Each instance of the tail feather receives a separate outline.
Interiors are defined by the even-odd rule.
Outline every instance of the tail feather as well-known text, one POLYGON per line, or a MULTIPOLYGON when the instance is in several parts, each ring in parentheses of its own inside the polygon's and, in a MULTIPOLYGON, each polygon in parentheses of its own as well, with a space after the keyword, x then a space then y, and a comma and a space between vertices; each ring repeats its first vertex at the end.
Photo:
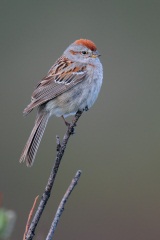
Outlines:
POLYGON ((38 149, 40 143, 44 132, 49 118, 49 114, 47 113, 42 115, 42 114, 37 116, 37 118, 35 122, 35 125, 25 146, 20 158, 20 162, 22 162, 26 161, 26 165, 28 166, 32 166, 38 149))

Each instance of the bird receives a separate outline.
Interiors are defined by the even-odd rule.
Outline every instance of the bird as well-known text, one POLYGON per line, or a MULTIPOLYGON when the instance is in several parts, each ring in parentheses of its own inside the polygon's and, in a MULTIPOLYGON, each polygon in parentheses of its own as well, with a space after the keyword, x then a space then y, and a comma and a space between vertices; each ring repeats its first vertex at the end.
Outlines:
POLYGON ((34 127, 23 150, 19 162, 25 162, 28 167, 33 165, 36 155, 37 151, 49 119, 53 114, 57 117, 62 117, 68 127, 69 123, 66 121, 66 117, 73 115, 75 115, 77 111, 82 111, 90 109, 96 100, 99 94, 102 85, 103 79, 103 68, 99 58, 100 55, 94 42, 90 40, 86 39, 78 39, 68 46, 61 56, 50 69, 47 74, 37 85, 31 97, 31 101, 28 106, 24 109, 23 114, 26 115, 30 113, 34 108, 37 108, 37 113, 34 127))

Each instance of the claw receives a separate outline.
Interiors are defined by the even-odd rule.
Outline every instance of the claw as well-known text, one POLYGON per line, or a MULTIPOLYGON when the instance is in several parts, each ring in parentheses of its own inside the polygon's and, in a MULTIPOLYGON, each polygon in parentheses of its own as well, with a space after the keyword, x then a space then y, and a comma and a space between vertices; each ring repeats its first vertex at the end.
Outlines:
POLYGON ((75 134, 75 129, 73 128, 75 127, 71 128, 71 133, 72 135, 75 134))
POLYGON ((87 105, 84 109, 86 111, 90 110, 89 109, 87 105))

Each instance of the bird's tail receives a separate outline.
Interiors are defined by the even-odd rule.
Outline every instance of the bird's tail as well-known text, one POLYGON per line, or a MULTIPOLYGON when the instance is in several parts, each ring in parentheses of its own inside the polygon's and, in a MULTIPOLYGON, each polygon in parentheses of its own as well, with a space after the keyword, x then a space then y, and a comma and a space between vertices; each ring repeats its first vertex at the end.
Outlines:
POLYGON ((50 113, 43 112, 43 114, 38 113, 37 116, 35 123, 35 125, 26 144, 20 158, 20 162, 22 162, 26 161, 26 165, 28 166, 32 166, 37 152, 38 148, 44 132, 50 115, 48 114, 50 113))

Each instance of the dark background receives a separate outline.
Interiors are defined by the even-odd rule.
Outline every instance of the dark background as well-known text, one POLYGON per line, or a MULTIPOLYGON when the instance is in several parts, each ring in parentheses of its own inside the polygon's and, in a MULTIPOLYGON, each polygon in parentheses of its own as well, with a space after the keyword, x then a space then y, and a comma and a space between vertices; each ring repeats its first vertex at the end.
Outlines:
POLYGON ((76 240, 80 239, 145 240, 156 240, 160 238, 160 121, 159 101, 160 97, 160 45, 160 2, 152 0, 83 1, 16 1, 0 0, 0 18, 1 78, 0 82, 1 112, 1 137, 0 190, 3 194, 3 207, 17 211, 17 221, 11 240, 23 239, 22 237, 29 211, 36 195, 42 195, 46 183, 56 154, 55 143, 55 137, 57 133, 62 137, 66 129, 62 119, 54 118, 50 119, 33 167, 29 168, 18 162, 22 150, 34 124, 35 111, 26 118, 22 117, 22 111, 30 101, 30 97, 36 84, 45 74, 70 43, 80 38, 87 38, 94 41, 102 55, 101 59, 104 69, 104 83, 98 99, 93 108, 82 116, 78 123, 75 134, 70 140, 57 177, 53 194, 37 229, 35 239, 39 240, 45 239, 58 204, 76 171, 81 168, 82 175, 78 185, 69 200, 55 234, 55 239, 65 239, 76 240))

